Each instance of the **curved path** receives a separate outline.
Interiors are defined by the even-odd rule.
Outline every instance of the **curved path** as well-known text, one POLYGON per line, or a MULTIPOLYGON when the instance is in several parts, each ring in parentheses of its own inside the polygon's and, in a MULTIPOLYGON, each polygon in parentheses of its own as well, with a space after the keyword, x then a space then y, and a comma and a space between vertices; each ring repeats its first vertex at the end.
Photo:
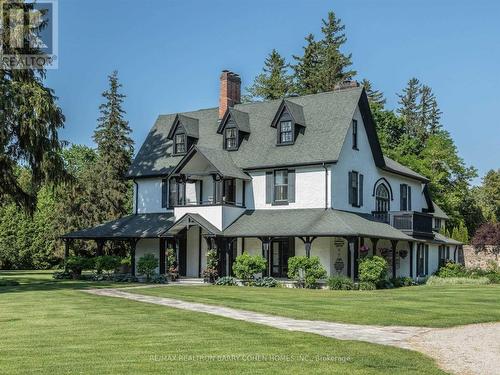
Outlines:
POLYGON ((445 370, 458 374, 469 374, 496 375, 500 374, 500 323, 468 325, 444 329, 406 326, 379 326, 350 324, 296 319, 253 312, 225 307, 185 301, 175 299, 137 294, 118 289, 89 289, 84 292, 102 296, 115 297, 192 311, 205 313, 269 326, 280 329, 311 333, 342 340, 354 340, 392 346, 419 351, 437 360, 438 365, 445 370))

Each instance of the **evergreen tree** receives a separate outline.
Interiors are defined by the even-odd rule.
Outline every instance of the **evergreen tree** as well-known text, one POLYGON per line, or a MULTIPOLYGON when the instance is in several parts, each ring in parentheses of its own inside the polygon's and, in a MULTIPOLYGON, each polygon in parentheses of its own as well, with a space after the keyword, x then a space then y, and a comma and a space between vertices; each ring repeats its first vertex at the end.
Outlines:
POLYGON ((321 43, 315 40, 314 34, 309 34, 305 39, 307 43, 303 49, 304 51, 302 56, 298 56, 294 55, 293 57, 296 62, 292 67, 294 71, 295 85, 295 91, 300 95, 312 94, 315 93, 320 92, 320 80, 319 75, 321 43))
POLYGON ((357 73, 353 70, 348 70, 352 64, 351 60, 352 54, 343 54, 340 50, 347 40, 344 32, 345 28, 340 19, 336 17, 334 12, 330 11, 326 20, 322 19, 322 30, 323 37, 320 43, 320 51, 319 82, 319 91, 321 92, 334 90, 337 84, 350 79, 357 73))
POLYGON ((361 83, 363 87, 364 87, 368 97, 371 107, 375 106, 374 105, 378 106, 382 108, 385 106, 386 100, 382 92, 378 90, 374 89, 371 83, 368 79, 363 79, 361 83))
POLYGON ((431 101, 430 108, 429 118, 428 129, 429 134, 432 135, 436 134, 442 130, 442 127, 440 123, 440 120, 442 112, 440 110, 438 106, 437 101, 435 97, 433 97, 431 101))
POLYGON ((417 137, 423 141, 425 141, 429 133, 431 117, 432 103, 437 101, 436 100, 433 93, 431 88, 427 85, 423 85, 420 90, 420 103, 418 108, 419 112, 419 121, 416 129, 417 137))
POLYGON ((398 94, 400 107, 397 110, 403 119, 405 123, 405 130, 406 134, 410 137, 415 137, 419 134, 417 130, 419 127, 419 105, 418 100, 421 89, 421 84, 417 78, 411 78, 408 82, 406 88, 404 89, 402 94, 398 94))
POLYGON ((292 81, 290 76, 287 71, 289 66, 275 48, 272 51, 266 59, 264 65, 263 72, 256 77, 252 86, 247 89, 248 92, 253 99, 258 98, 269 100, 283 98, 290 95, 292 87, 292 81))
MULTIPOLYGON (((0 148, 2 156, 0 160, 0 198, 12 197, 17 205, 21 206, 31 213, 35 210, 37 191, 44 182, 57 183, 67 178, 60 154, 62 143, 58 137, 58 130, 63 127, 65 119, 52 90, 44 85, 46 71, 43 67, 36 69, 28 67, 21 69, 4 69, 0 69, 0 148), (16 175, 19 164, 29 170, 29 184, 23 188, 18 182, 16 175)), ((44 56, 43 52, 39 48, 26 44, 21 48, 11 48, 8 43, 4 43, 2 54, 17 56, 21 55, 44 56)), ((7 31, 10 24, 8 18, 10 7, 19 7, 18 3, 2 2, 3 11, 0 15, 0 24, 6 25, 7 31)), ((43 21, 33 32, 40 33, 47 26, 43 21)), ((25 3, 24 9, 33 9, 33 4, 25 3)))
POLYGON ((131 184, 126 178, 126 174, 131 164, 133 152, 133 141, 130 136, 131 130, 127 122, 123 117, 125 113, 122 107, 125 96, 119 92, 121 85, 118 79, 118 75, 115 70, 108 78, 110 88, 101 94, 105 98, 105 102, 99 106, 101 114, 98 120, 98 125, 94 134, 94 140, 97 145, 97 159, 93 176, 95 176, 94 193, 90 198, 94 199, 88 203, 98 206, 99 218, 100 222, 118 218, 130 212, 131 192, 131 184))

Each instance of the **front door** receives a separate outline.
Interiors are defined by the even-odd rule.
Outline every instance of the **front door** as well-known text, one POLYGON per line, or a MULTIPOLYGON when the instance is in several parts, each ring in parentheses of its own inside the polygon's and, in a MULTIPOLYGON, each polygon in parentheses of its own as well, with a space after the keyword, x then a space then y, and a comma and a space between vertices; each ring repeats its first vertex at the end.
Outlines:
POLYGON ((271 276, 279 278, 286 278, 288 273, 288 259, 294 255, 294 238, 284 238, 282 239, 277 239, 272 241, 271 248, 271 276))

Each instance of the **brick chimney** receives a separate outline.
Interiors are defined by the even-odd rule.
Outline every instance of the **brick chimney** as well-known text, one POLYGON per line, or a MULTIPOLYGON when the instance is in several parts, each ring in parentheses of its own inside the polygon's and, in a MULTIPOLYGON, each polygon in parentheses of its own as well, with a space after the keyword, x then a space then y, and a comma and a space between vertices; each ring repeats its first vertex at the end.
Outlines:
POLYGON ((231 107, 241 102, 241 80, 239 75, 227 70, 223 70, 220 79, 220 85, 219 108, 219 119, 222 119, 228 107, 231 107))

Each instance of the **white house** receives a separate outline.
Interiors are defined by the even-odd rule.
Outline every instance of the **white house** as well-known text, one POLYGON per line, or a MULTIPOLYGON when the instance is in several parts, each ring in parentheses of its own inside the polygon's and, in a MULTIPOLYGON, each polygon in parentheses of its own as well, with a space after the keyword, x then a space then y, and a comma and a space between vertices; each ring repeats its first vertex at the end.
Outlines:
POLYGON ((240 103, 240 78, 234 73, 223 71, 220 80, 219 107, 159 116, 131 166, 129 176, 134 182, 134 214, 100 226, 68 234, 64 238, 97 240, 100 250, 104 241, 118 239, 132 242, 133 273, 138 258, 150 252, 160 259, 159 273, 167 271, 165 248, 175 248, 181 276, 199 277, 205 267, 207 249, 217 249, 219 256, 219 275, 229 275, 234 258, 243 252, 263 255, 268 261, 267 274, 281 279, 287 276, 288 258, 295 255, 319 256, 329 275, 344 275, 357 279, 359 257, 376 254, 385 257, 390 265, 390 275, 417 277, 432 274, 445 259, 457 260, 458 243, 437 233, 448 216, 433 203, 427 185, 428 179, 382 154, 365 91, 355 83, 347 83, 332 92, 254 103, 240 103))

